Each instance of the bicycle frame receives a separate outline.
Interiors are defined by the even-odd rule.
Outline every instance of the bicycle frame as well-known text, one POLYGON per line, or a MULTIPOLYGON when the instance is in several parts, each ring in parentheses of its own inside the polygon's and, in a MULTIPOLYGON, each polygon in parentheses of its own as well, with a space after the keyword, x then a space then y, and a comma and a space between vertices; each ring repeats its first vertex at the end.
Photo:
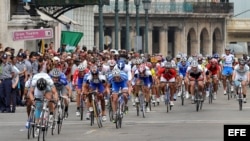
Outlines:
POLYGON ((165 100, 165 104, 167 109, 167 114, 169 112, 169 108, 171 111, 172 106, 170 104, 170 93, 169 82, 167 82, 166 85, 165 100))

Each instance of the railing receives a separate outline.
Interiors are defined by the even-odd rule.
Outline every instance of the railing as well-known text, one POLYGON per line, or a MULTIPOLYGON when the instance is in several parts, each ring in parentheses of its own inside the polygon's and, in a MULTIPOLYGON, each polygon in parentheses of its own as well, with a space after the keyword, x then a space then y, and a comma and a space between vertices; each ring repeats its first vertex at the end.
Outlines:
MULTIPOLYGON (((233 3, 222 3, 202 2, 152 2, 151 5, 151 9, 150 7, 149 13, 165 14, 166 13, 221 13, 228 14, 233 13, 234 6, 233 3)), ((110 1, 110 5, 104 5, 103 9, 103 13, 114 13, 115 3, 114 1, 110 1)), ((125 13, 125 6, 124 2, 120 1, 119 0, 118 5, 119 13, 125 13)), ((129 6, 129 11, 130 13, 134 13, 136 12, 136 8, 133 1, 130 1, 129 6)), ((144 13, 143 4, 141 3, 139 7, 139 11, 140 13, 144 13)), ((95 13, 98 13, 98 6, 96 6, 94 10, 95 13)))

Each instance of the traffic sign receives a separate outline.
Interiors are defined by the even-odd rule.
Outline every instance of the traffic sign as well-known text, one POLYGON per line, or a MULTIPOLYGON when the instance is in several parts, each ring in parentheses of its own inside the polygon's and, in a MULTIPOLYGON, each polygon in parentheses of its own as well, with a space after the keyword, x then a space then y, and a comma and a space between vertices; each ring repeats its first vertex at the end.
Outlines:
POLYGON ((53 38, 53 29, 51 28, 45 28, 43 29, 32 29, 28 30, 16 31, 13 32, 13 41, 24 40, 28 40, 43 39, 48 39, 53 38))

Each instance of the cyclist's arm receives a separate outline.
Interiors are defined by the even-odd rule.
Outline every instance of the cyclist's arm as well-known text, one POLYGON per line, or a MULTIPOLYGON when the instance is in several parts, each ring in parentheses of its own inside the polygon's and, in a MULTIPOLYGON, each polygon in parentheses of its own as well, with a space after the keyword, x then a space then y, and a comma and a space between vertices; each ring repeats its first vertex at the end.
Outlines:
POLYGON ((72 95, 72 91, 69 85, 66 85, 65 87, 67 90, 70 98, 72 95))
POLYGON ((88 83, 84 83, 82 86, 82 92, 83 94, 87 94, 88 92, 88 85, 89 87, 88 83))
POLYGON ((33 94, 34 92, 34 87, 30 87, 30 89, 28 95, 34 106, 34 99, 35 99, 33 94))

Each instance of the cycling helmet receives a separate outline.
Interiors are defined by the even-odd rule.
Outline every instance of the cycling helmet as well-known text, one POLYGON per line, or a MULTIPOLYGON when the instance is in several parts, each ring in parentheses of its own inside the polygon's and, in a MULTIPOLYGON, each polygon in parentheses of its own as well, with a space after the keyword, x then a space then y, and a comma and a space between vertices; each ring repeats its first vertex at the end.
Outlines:
POLYGON ((52 69, 52 70, 50 74, 52 77, 59 77, 61 73, 57 68, 56 68, 52 69))
POLYGON ((217 59, 213 58, 213 60, 212 58, 210 62, 212 63, 210 64, 217 64, 218 63, 217 59))
POLYGON ((121 73, 120 69, 118 69, 116 68, 112 70, 112 75, 115 76, 120 76, 120 71, 121 73))
POLYGON ((139 67, 139 69, 138 69, 140 73, 141 73, 145 72, 146 68, 145 64, 141 64, 139 67))
POLYGON ((114 60, 110 60, 108 64, 110 64, 108 65, 112 67, 116 65, 116 61, 114 60))
POLYGON ((245 65, 247 63, 243 60, 240 60, 239 63, 241 65, 245 65))
POLYGON ((47 81, 43 78, 41 78, 37 80, 37 84, 36 85, 38 89, 38 90, 42 91, 46 89, 47 85, 47 81))
POLYGON ((187 60, 184 56, 181 60, 181 62, 186 62, 187 60))
POLYGON ((98 73, 98 69, 96 65, 95 65, 91 67, 91 74, 93 75, 97 75, 98 73))
POLYGON ((180 53, 179 55, 178 53, 176 56, 177 60, 179 58, 180 60, 181 56, 180 53))
POLYGON ((225 48, 226 51, 230 51, 231 49, 228 47, 225 48))
POLYGON ((193 57, 189 57, 188 60, 189 64, 190 63, 194 60, 193 57))
POLYGON ((213 58, 217 58, 215 59, 219 58, 219 53, 218 55, 217 53, 213 55, 213 58))
POLYGON ((86 65, 82 64, 81 63, 78 67, 79 72, 80 71, 84 71, 87 67, 86 65))
POLYGON ((195 60, 194 59, 191 63, 191 67, 198 67, 198 62, 195 60))
POLYGON ((213 58, 211 56, 207 56, 207 60, 211 60, 213 58))
POLYGON ((172 58, 171 56, 167 56, 166 59, 167 62, 171 62, 172 58))
POLYGON ((117 63, 117 67, 121 70, 123 70, 125 66, 125 62, 121 60, 120 59, 117 63))
POLYGON ((166 62, 164 66, 166 68, 172 68, 172 63, 170 62, 166 62))

